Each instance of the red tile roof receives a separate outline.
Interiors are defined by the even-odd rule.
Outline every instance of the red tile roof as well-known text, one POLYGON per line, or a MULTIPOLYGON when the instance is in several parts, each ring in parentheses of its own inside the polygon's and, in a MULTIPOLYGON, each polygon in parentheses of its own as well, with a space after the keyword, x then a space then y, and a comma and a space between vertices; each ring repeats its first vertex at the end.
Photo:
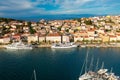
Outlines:
POLYGON ((120 34, 115 34, 118 36, 120 36, 120 34))
POLYGON ((90 38, 88 36, 84 36, 84 38, 90 38))
POLYGON ((46 36, 60 36, 60 34, 58 33, 50 33, 46 36))
POLYGON ((109 37, 113 38, 117 38, 116 37, 115 35, 109 35, 109 37))

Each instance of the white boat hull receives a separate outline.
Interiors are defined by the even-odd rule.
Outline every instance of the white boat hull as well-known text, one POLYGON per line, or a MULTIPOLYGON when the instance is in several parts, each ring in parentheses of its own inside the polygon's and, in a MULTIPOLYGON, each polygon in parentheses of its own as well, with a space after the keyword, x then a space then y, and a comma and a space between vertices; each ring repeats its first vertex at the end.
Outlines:
POLYGON ((85 45, 80 45, 80 47, 85 48, 87 46, 85 45))
POLYGON ((21 48, 23 47, 6 47, 6 49, 34 49, 31 47, 27 47, 21 48))
POLYGON ((22 42, 15 42, 17 43, 13 43, 4 47, 7 49, 33 49, 32 46, 23 44, 22 42))
POLYGON ((78 46, 74 46, 64 47, 59 47, 53 46, 50 48, 73 48, 78 46))
POLYGON ((76 45, 72 45, 70 46, 51 46, 51 48, 55 48, 62 49, 70 48, 74 48, 78 46, 76 45))

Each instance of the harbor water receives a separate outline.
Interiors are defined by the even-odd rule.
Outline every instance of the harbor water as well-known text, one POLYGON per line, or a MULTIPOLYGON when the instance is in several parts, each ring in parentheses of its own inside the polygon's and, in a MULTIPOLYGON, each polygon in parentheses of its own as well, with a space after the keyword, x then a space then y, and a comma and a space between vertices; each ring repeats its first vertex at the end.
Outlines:
POLYGON ((93 59, 94 57, 94 65, 92 66, 92 70, 94 70, 96 66, 97 60, 98 58, 99 60, 99 69, 101 66, 102 62, 104 62, 104 68, 110 69, 113 68, 113 72, 117 75, 120 76, 120 48, 80 48, 64 49, 60 49, 42 48, 35 48, 37 49, 29 50, 12 50, 0 49, 0 80, 34 80, 33 72, 35 69, 36 73, 36 76, 37 80, 78 80, 78 79, 80 75, 81 69, 86 56, 87 51, 89 52, 88 59, 88 68, 92 57, 93 59))

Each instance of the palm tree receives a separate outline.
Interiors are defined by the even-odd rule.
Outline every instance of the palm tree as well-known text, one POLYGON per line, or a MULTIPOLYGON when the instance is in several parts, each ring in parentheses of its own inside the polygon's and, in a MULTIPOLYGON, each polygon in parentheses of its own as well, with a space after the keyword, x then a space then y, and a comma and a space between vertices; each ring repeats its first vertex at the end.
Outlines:
POLYGON ((61 43, 63 43, 63 32, 59 31, 58 33, 60 34, 61 38, 61 43))
POLYGON ((38 41, 37 41, 39 45, 39 38, 41 33, 40 32, 39 30, 37 36, 38 41))
POLYGON ((45 36, 44 34, 45 38, 45 44, 47 42, 46 37, 49 33, 50 32, 45 29, 46 31, 45 36))

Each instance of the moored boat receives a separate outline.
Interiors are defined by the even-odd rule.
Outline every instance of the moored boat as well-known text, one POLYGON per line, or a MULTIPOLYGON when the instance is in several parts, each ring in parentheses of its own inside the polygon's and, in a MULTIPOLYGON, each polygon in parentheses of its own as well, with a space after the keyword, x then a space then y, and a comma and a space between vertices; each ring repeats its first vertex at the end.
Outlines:
POLYGON ((87 59, 88 59, 88 53, 87 53, 85 61, 84 62, 82 67, 81 72, 79 77, 79 80, 120 80, 120 77, 119 76, 117 76, 112 72, 112 68, 111 68, 111 71, 108 71, 108 69, 104 69, 104 62, 102 64, 101 68, 98 69, 99 58, 97 61, 95 68, 91 69, 91 66, 93 66, 93 60, 94 58, 91 59, 91 62, 89 66, 89 69, 88 69, 88 62, 87 59), (85 68, 85 72, 83 72, 84 67, 85 68), (82 74, 83 73, 83 74, 82 74), (82 74, 82 75, 81 74, 82 74))
POLYGON ((85 48, 87 46, 85 45, 80 45, 80 47, 85 48))
POLYGON ((32 46, 23 44, 21 41, 19 42, 15 42, 9 45, 5 46, 6 49, 33 49, 32 46))
POLYGON ((120 79, 118 75, 117 77, 114 73, 110 72, 108 72, 108 69, 100 69, 97 71, 89 71, 79 77, 79 80, 119 80, 120 79))
POLYGON ((57 43, 59 44, 54 44, 50 47, 53 48, 72 48, 77 47, 79 46, 73 43, 57 43))
POLYGON ((101 46, 99 45, 95 45, 96 48, 99 48, 101 46))

